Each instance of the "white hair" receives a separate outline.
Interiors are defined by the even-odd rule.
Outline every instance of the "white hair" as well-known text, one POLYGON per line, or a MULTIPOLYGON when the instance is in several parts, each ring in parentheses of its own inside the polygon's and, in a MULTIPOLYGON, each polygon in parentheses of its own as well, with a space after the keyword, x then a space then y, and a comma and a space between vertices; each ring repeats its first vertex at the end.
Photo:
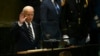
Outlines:
POLYGON ((34 8, 31 6, 25 6, 22 11, 23 12, 30 11, 34 11, 34 8))

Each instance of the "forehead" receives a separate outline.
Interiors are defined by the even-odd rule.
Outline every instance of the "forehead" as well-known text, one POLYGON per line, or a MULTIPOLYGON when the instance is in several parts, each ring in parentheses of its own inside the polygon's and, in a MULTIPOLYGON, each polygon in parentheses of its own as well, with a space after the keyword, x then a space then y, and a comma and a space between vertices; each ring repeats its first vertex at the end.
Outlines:
POLYGON ((33 10, 27 10, 26 13, 33 13, 35 11, 33 10))
POLYGON ((23 12, 25 13, 23 14, 34 14, 34 10, 27 10, 23 12))

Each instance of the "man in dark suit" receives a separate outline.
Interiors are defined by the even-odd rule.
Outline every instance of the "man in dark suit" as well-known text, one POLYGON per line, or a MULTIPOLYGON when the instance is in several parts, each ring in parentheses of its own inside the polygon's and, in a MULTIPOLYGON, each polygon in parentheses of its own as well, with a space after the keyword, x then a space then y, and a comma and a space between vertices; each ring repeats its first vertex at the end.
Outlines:
POLYGON ((69 36, 70 44, 73 45, 77 45, 75 46, 80 45, 81 45, 85 44, 86 38, 88 34, 88 25, 89 19, 87 17, 87 13, 88 1, 86 0, 67 0, 65 5, 63 6, 62 11, 62 15, 61 13, 62 17, 61 15, 62 20, 61 18, 62 23, 61 24, 62 30, 62 34, 65 35, 67 34, 69 36))
POLYGON ((87 48, 90 50, 87 52, 91 52, 87 55, 90 56, 99 56, 99 52, 100 48, 99 50, 100 44, 100 0, 90 0, 89 11, 88 9, 89 15, 90 20, 91 18, 90 23, 90 40, 89 44, 92 44, 92 47, 87 48), (95 45, 94 46, 94 44, 95 44, 95 45))
MULTIPOLYGON (((88 4, 88 0, 66 0, 66 4, 62 7, 62 10, 61 13, 62 11, 61 16, 61 24, 62 32, 63 36, 68 35, 69 37, 69 44, 72 45, 68 47, 71 47, 80 46, 85 45, 87 36, 88 34, 88 30, 89 26, 88 28, 89 20, 89 18, 87 18, 88 14, 87 12, 88 4)), ((72 52, 71 50, 72 56, 82 56, 81 52, 82 53, 83 52, 79 49, 75 50, 76 51, 72 50, 72 52)))
POLYGON ((91 0, 90 11, 89 9, 90 17, 92 20, 91 19, 90 30, 91 37, 90 40, 91 38, 90 43, 93 44, 99 44, 100 42, 99 43, 100 37, 100 0, 94 0, 96 1, 92 0, 91 0))
POLYGON ((42 36, 43 40, 50 40, 48 39, 60 40, 61 35, 60 31, 59 22, 60 17, 59 19, 60 15, 60 8, 61 10, 60 6, 60 2, 61 1, 57 0, 58 1, 54 0, 43 0, 41 4, 41 5, 40 9, 41 7, 40 15, 40 20, 41 18, 40 25, 41 23, 40 27, 41 25, 42 36), (55 2, 55 1, 56 1, 56 5, 55 2))
POLYGON ((20 51, 32 49, 38 48, 39 47, 38 43, 39 45, 39 31, 40 33, 38 25, 34 22, 32 22, 34 15, 34 8, 31 6, 25 6, 22 11, 19 17, 19 21, 17 23, 16 21, 13 27, 11 32, 13 36, 14 40, 14 51, 20 51))

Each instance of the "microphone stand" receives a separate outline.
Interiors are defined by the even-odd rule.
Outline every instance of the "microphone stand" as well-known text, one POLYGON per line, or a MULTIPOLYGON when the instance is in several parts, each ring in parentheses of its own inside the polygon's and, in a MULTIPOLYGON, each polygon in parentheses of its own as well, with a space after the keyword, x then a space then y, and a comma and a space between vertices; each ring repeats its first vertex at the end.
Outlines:
MULTIPOLYGON (((48 44, 47 48, 51 48, 51 52, 51 56, 55 56, 53 55, 54 47, 55 49, 54 43, 59 42, 61 41, 50 37, 52 36, 49 34, 46 35, 46 41, 43 37, 43 44, 42 42, 43 45, 42 45, 44 49, 44 44, 46 44, 44 42, 47 42, 46 45, 49 43, 51 44, 49 45, 48 44), (49 46, 51 45, 51 47, 49 46)), ((57 43, 57 45, 58 45, 58 44, 57 43)))

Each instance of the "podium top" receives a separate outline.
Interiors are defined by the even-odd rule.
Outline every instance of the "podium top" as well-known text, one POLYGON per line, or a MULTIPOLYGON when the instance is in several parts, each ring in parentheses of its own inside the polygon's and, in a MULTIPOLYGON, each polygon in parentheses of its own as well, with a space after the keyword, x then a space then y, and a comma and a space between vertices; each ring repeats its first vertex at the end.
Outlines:
POLYGON ((48 48, 40 49, 30 50, 24 51, 20 51, 16 53, 18 54, 28 54, 41 52, 54 51, 67 50, 73 48, 79 48, 77 47, 70 47, 72 48, 68 47, 70 48, 55 48, 52 50, 51 48, 47 49, 48 48))

